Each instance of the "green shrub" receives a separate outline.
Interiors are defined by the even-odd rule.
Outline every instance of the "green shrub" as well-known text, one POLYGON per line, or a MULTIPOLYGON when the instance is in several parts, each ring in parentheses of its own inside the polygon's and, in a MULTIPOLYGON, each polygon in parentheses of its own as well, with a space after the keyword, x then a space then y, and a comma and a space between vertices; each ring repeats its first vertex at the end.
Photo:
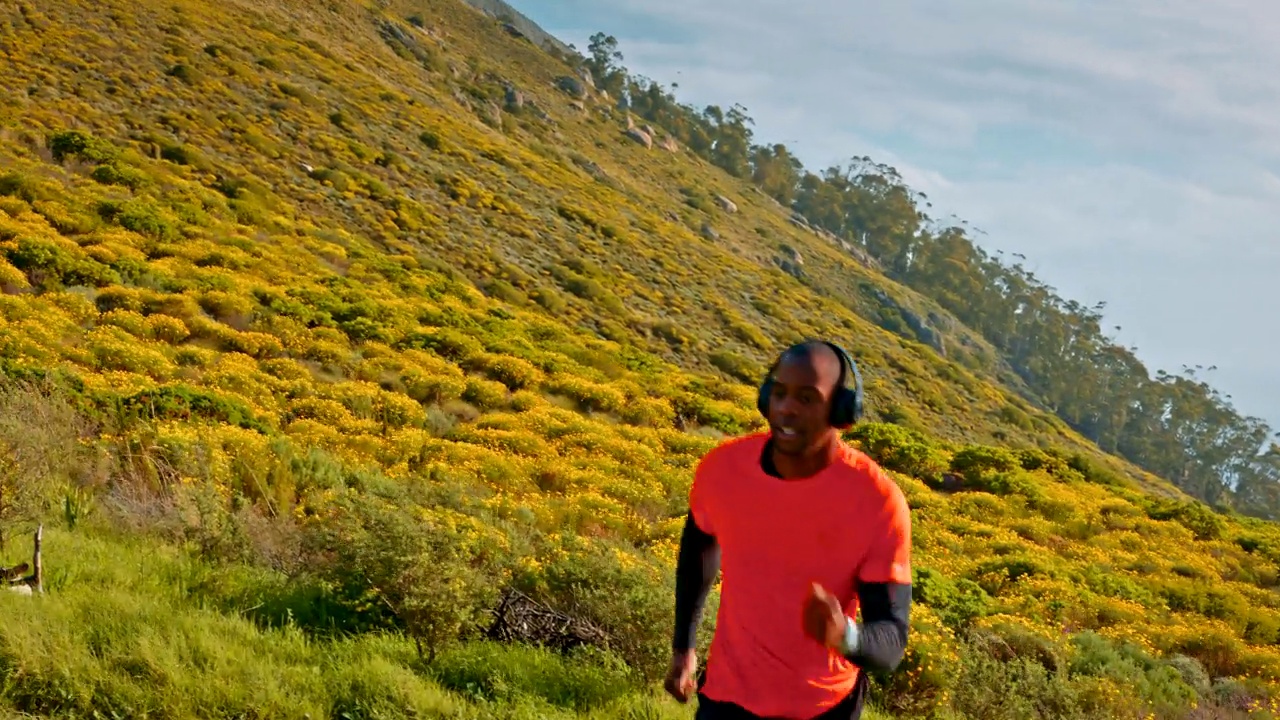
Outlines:
POLYGON ((968 578, 950 579, 939 572, 928 568, 915 567, 913 571, 913 596, 917 602, 930 606, 949 627, 961 629, 969 625, 972 621, 985 615, 991 609, 991 599, 979 585, 968 578))
POLYGON ((730 351, 718 351, 710 355, 710 362, 716 367, 728 375, 745 383, 754 384, 759 381, 763 371, 753 361, 730 351))
POLYGON ((1067 461, 1068 466, 1079 473, 1086 481, 1097 484, 1114 487, 1123 487, 1127 484, 1119 477, 1113 473, 1101 467, 1094 461, 1076 452, 1067 461))
POLYGON ((65 286, 83 285, 101 287, 121 282, 115 270, 80 253, 70 250, 59 244, 48 240, 28 237, 21 237, 15 246, 5 251, 5 255, 12 265, 26 274, 32 285, 46 289, 55 289, 65 286))
POLYGON ((70 157, 76 157, 89 163, 100 164, 110 163, 118 156, 119 150, 108 141, 98 138, 87 132, 76 130, 70 130, 54 134, 49 138, 48 147, 55 160, 61 162, 70 157))
POLYGON ((1153 712, 1162 717, 1181 711, 1197 699, 1197 692, 1184 678, 1183 671, 1187 669, 1185 661, 1175 664, 1154 658, 1132 644, 1113 642, 1087 631, 1071 637, 1072 655, 1069 664, 1073 674, 1110 679, 1132 689, 1135 710, 1153 712))
POLYGON ((242 402, 224 397, 210 390, 192 387, 181 383, 177 383, 114 398, 110 409, 116 417, 134 420, 198 419, 255 430, 265 434, 270 432, 269 425, 254 416, 253 412, 242 402))
POLYGON ((982 491, 1001 496, 1016 494, 1031 497, 1038 495, 1033 478, 1021 470, 1008 471, 987 472, 972 478, 966 481, 965 489, 982 491))
POLYGON ((99 206, 99 213, 105 220, 118 223, 122 227, 157 240, 168 241, 175 239, 177 235, 177 228, 167 213, 154 203, 146 199, 135 198, 122 203, 104 202, 99 206))
POLYGON ((97 166, 90 175, 95 181, 107 185, 116 185, 126 187, 133 190, 138 190, 148 185, 150 181, 146 174, 136 169, 117 163, 110 163, 97 166))
POLYGON ((953 456, 950 465, 951 469, 963 476, 967 484, 977 484, 982 478, 987 472, 1006 473, 1022 468, 1018 457, 1008 449, 982 446, 970 446, 962 449, 953 456))
POLYGON ((549 392, 567 397, 583 410, 601 412, 616 412, 622 409, 626 399, 622 393, 608 384, 593 382, 580 377, 566 374, 558 374, 548 379, 544 384, 544 388, 549 392))
POLYGON ((469 358, 465 364, 468 369, 484 373, 487 376, 502 383, 513 391, 521 390, 535 385, 541 380, 542 374, 536 366, 526 360, 516 357, 491 353, 481 353, 469 358))
POLYGON ((1022 554, 1012 556, 992 558, 979 563, 970 575, 989 596, 999 596, 1011 585, 1026 577, 1041 576, 1052 577, 1056 575, 1044 561, 1022 554))
POLYGON ((304 543, 312 562, 311 571, 326 584, 337 603, 370 627, 384 626, 400 628, 418 643, 419 653, 431 664, 442 649, 467 636, 484 611, 494 606, 509 573, 501 551, 486 534, 442 510, 415 513, 370 495, 347 493, 334 498, 326 522, 308 524, 304 543))
POLYGON ((955 684, 950 705, 955 714, 950 717, 990 720, 1024 720, 1028 718, 1052 718, 1056 720, 1089 720, 1112 715, 1094 714, 1100 709, 1087 700, 1081 688, 1067 678, 1064 672, 1052 672, 1031 658, 999 659, 998 650, 989 646, 1000 646, 999 639, 969 641, 955 684))
POLYGON ((883 423, 864 423, 854 427, 846 436, 863 448, 870 456, 887 469, 927 480, 936 478, 948 468, 948 460, 945 454, 926 440, 919 432, 895 425, 883 423))
POLYGON ((1221 538, 1226 528, 1226 522, 1224 518, 1200 502, 1164 499, 1149 502, 1147 514, 1151 519, 1163 521, 1173 520, 1190 530, 1198 540, 1216 540, 1221 538))
POLYGON ((52 197, 53 193, 49 185, 28 175, 14 171, 0 175, 0 196, 17 198, 28 203, 52 197))
POLYGON ((1082 572, 1084 582, 1091 590, 1103 596, 1120 598, 1141 604, 1147 607, 1158 607, 1161 603, 1160 598, 1143 584, 1123 574, 1118 573, 1113 568, 1091 565, 1082 572))
POLYGON ((472 376, 466 378, 466 388, 462 395, 462 399, 483 410, 491 410, 503 406, 507 399, 509 392, 507 386, 500 382, 472 376))
POLYGON ((441 327, 408 334, 396 344, 398 349, 418 348, 430 350, 444 358, 459 363, 474 355, 484 352, 483 344, 471 334, 451 327, 441 327))
POLYGON ((659 682, 670 659, 669 646, 648 641, 655 627, 670 627, 670 599, 674 580, 664 575, 661 583, 635 563, 623 563, 607 543, 587 543, 576 537, 566 537, 564 553, 557 553, 555 560, 546 565, 541 575, 519 589, 603 630, 608 635, 610 648, 626 661, 645 682, 659 682))
POLYGON ((1029 471, 1043 470, 1051 476, 1063 482, 1083 481, 1084 477, 1079 471, 1072 467, 1060 452, 1035 448, 1024 448, 1013 451, 1014 456, 1017 457, 1022 469, 1029 471))
POLYGON ((676 417, 686 422, 712 428, 727 435, 737 435, 759 426, 764 422, 757 413, 744 411, 735 404, 721 400, 715 400, 691 393, 683 393, 673 399, 672 404, 676 417))

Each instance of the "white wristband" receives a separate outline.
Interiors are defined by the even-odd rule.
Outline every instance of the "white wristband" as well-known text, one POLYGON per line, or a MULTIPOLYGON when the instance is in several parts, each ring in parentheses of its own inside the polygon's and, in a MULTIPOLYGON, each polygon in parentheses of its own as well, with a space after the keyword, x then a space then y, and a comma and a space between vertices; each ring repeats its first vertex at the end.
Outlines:
POLYGON ((846 626, 840 650, 842 655, 849 656, 853 655, 859 650, 860 634, 860 629, 854 621, 852 617, 846 617, 846 626))

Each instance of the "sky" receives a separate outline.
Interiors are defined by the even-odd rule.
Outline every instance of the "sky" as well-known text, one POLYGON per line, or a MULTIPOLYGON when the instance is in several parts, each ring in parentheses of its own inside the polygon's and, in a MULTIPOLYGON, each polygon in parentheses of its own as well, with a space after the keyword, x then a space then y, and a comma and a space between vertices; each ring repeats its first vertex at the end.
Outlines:
POLYGON ((515 7, 550 33, 584 52, 597 30, 616 37, 628 71, 677 87, 677 99, 697 106, 742 104, 755 122, 756 142, 784 142, 813 171, 866 155, 897 168, 909 185, 929 196, 932 217, 966 220, 985 250, 1025 254, 1027 267, 1064 297, 1089 305, 1105 300, 1104 324, 1120 344, 1134 349, 1150 370, 1180 371, 1183 365, 1218 368, 1202 376, 1246 415, 1259 417, 1280 432, 1280 47, 1280 5, 1260 0, 1208 3, 1185 0, 1016 0, 956 3, 934 0, 514 0, 515 7))

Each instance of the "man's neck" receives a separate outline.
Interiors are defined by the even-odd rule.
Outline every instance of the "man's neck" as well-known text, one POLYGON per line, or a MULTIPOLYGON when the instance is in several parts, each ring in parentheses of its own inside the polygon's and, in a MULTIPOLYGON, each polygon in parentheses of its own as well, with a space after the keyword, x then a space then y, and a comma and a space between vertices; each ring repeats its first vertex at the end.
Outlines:
POLYGON ((771 438, 765 445, 761 461, 766 473, 784 480, 802 479, 814 476, 836 461, 839 455, 840 445, 838 438, 833 438, 821 451, 806 455, 790 455, 777 452, 771 438))

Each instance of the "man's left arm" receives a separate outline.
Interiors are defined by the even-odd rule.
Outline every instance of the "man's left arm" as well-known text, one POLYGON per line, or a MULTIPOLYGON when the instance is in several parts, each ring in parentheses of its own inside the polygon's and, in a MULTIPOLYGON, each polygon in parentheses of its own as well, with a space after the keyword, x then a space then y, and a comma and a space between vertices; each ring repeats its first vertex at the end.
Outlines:
POLYGON ((911 600, 911 525, 909 509, 903 496, 894 492, 889 502, 889 521, 883 535, 872 547, 865 561, 859 568, 855 586, 862 617, 861 622, 855 623, 852 616, 848 616, 841 653, 854 664, 869 670, 894 671, 903 658, 909 633, 909 616, 911 600))

